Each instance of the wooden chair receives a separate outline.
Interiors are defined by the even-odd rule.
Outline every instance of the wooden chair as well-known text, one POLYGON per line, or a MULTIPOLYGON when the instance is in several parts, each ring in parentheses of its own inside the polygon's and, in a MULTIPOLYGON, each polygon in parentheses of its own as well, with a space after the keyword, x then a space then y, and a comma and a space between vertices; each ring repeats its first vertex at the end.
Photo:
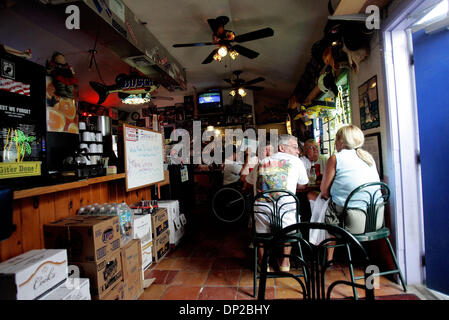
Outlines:
POLYGON ((263 256, 258 295, 258 300, 265 300, 266 278, 283 278, 288 277, 296 280, 301 291, 304 300, 330 300, 332 292, 336 287, 344 285, 364 289, 367 300, 374 300, 374 289, 367 280, 370 275, 368 272, 370 263, 369 258, 365 250, 357 239, 341 227, 322 223, 298 223, 287 227, 278 232, 268 241, 264 244, 266 249, 263 256), (365 284, 356 283, 352 278, 351 282, 344 279, 334 281, 326 285, 326 272, 333 261, 326 261, 327 251, 331 242, 340 245, 350 245, 353 249, 360 251, 360 262, 366 272, 364 276, 365 280, 365 284), (269 257, 275 249, 286 242, 294 242, 299 243, 302 250, 300 255, 290 255, 290 259, 294 259, 299 266, 305 271, 306 277, 300 277, 292 272, 288 273, 284 272, 267 272, 266 268, 269 257), (329 236, 318 245, 316 246, 307 241, 302 235, 310 232, 313 229, 319 229, 327 231, 329 236))

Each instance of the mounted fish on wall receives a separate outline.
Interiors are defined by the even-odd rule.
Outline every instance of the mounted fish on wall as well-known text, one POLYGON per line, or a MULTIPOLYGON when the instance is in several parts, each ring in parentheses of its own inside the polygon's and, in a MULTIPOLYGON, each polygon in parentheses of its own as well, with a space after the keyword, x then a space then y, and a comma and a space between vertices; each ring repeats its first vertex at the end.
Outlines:
POLYGON ((124 99, 130 95, 135 95, 139 94, 150 93, 154 91, 159 88, 159 84, 153 80, 147 77, 142 76, 135 72, 133 72, 128 75, 126 74, 120 74, 116 77, 115 81, 116 83, 112 85, 107 85, 96 82, 91 81, 89 83, 94 90, 98 93, 99 97, 98 104, 103 104, 110 93, 118 93, 119 99, 124 99))

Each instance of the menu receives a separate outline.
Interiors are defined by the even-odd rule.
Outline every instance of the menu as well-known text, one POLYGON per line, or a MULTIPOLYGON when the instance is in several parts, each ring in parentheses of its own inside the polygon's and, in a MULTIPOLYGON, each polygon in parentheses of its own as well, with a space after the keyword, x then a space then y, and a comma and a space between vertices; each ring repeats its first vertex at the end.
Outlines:
POLYGON ((139 127, 124 124, 123 133, 124 131, 125 170, 126 174, 126 187, 127 191, 132 190, 146 186, 155 184, 164 180, 163 151, 163 139, 161 133, 139 127))

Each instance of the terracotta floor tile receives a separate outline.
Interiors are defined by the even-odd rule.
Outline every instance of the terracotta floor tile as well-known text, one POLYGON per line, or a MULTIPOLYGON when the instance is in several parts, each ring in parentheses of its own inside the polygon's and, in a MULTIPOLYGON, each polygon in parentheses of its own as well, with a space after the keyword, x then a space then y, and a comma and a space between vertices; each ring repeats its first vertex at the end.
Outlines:
POLYGON ((161 296, 160 300, 197 300, 198 298, 199 293, 201 289, 201 286, 188 286, 176 285, 172 285, 167 288, 167 289, 163 295, 161 296))
POLYGON ((186 259, 183 263, 183 270, 210 270, 215 260, 215 258, 197 257, 192 257, 188 259, 186 259))
POLYGON ((165 280, 165 284, 171 284, 179 272, 180 271, 170 271, 172 270, 168 271, 168 272, 167 276, 165 280))
POLYGON ((235 270, 231 269, 231 270, 226 269, 222 270, 218 269, 219 270, 211 270, 205 284, 207 286, 214 286, 218 285, 227 286, 238 286, 239 284, 240 275, 241 271, 239 270, 235 270))
POLYGON ((237 287, 204 287, 200 293, 198 300, 235 300, 237 295, 237 287))
MULTIPOLYGON (((275 287, 290 288, 294 288, 292 289, 299 288, 297 289, 301 288, 301 286, 298 282, 298 281, 293 278, 289 278, 276 278, 274 279, 275 285, 275 287)), ((299 279, 304 283, 304 279, 302 278, 299 279)))
POLYGON ((240 269, 245 266, 244 260, 240 258, 228 257, 219 257, 221 258, 216 258, 212 265, 212 269, 214 270, 223 269, 240 269))
POLYGON ((303 297, 302 290, 298 288, 278 287, 276 287, 275 292, 275 298, 278 299, 301 299, 302 301, 303 297))
POLYGON ((172 282, 173 285, 191 285, 200 286, 204 285, 209 273, 209 270, 180 270, 172 282))
MULTIPOLYGON (((240 288, 241 287, 248 287, 253 286, 253 272, 249 270, 245 269, 242 269, 241 275, 239 283, 240 288)), ((274 287, 275 285, 275 279, 267 279, 266 286, 269 287, 274 287)), ((260 281, 258 280, 257 280, 258 282, 260 281)))
POLYGON ((154 261, 153 264, 155 264, 155 265, 153 269, 162 270, 171 270, 173 269, 172 265, 176 258, 165 257, 160 261, 156 263, 154 261))
POLYGON ((146 288, 142 294, 139 298, 139 300, 159 300, 163 293, 164 293, 168 286, 167 285, 159 284, 155 284, 153 283, 150 287, 146 288))
POLYGON ((165 284, 165 280, 169 271, 167 270, 159 270, 155 269, 153 270, 149 270, 149 271, 145 273, 145 279, 148 279, 155 278, 155 281, 152 283, 155 284, 165 284))
MULTIPOLYGON (((238 290, 237 296, 237 300, 255 300, 258 298, 253 297, 253 288, 252 286, 250 287, 239 287, 238 290)), ((267 300, 271 300, 275 299, 275 288, 273 287, 267 287, 266 290, 265 295, 265 299, 267 300)), ((256 297, 258 293, 259 292, 256 292, 256 297)))

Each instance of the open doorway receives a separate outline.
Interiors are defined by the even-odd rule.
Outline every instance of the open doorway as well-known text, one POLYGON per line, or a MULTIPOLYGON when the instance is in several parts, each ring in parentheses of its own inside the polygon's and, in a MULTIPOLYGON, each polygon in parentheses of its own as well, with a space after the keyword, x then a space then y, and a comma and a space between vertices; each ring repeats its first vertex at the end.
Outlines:
POLYGON ((449 218, 446 213, 446 200, 449 196, 449 168, 445 165, 446 151, 449 146, 449 108, 444 100, 449 88, 448 82, 449 60, 446 53, 449 46, 448 0, 414 0, 398 5, 384 25, 382 34, 383 38, 388 105, 387 110, 389 130, 389 152, 395 197, 393 205, 395 213, 394 220, 397 243, 398 258, 409 284, 424 284, 428 288, 449 295, 449 260, 445 258, 449 248, 449 238, 446 234, 449 218))

